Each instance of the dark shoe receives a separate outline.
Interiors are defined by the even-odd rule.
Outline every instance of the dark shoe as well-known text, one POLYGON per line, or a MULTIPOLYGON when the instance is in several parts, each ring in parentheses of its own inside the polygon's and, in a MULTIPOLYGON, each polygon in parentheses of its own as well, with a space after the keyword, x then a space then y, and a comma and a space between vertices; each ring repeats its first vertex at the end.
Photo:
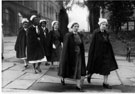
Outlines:
POLYGON ((81 92, 84 92, 82 88, 77 86, 76 85, 76 89, 81 92))
POLYGON ((39 66, 37 69, 39 72, 42 72, 39 66))
POLYGON ((63 79, 61 79, 61 84, 64 85, 65 85, 65 80, 63 79))
POLYGON ((88 77, 87 79, 88 83, 91 83, 91 77, 88 77))
POLYGON ((2 57, 2 61, 4 59, 3 55, 2 57))
POLYGON ((111 85, 110 87, 109 84, 107 84, 103 83, 103 87, 107 89, 112 89, 111 85))
POLYGON ((36 69, 34 70, 35 72, 36 75, 38 73, 36 69))
POLYGON ((23 66, 26 68, 29 66, 27 65, 23 66))

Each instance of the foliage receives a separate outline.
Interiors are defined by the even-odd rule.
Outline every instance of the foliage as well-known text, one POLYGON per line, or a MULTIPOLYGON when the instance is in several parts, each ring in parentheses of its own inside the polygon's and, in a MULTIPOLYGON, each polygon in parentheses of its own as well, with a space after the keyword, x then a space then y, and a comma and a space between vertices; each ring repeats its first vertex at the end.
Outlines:
MULTIPOLYGON (((123 24, 129 20, 130 20, 132 15, 133 15, 133 9, 135 9, 135 1, 130 1, 132 0, 128 1, 121 1, 109 0, 97 1, 89 0, 86 2, 86 6, 87 5, 89 10, 91 11, 89 12, 96 12, 91 10, 94 10, 94 8, 98 7, 99 10, 100 6, 103 10, 103 13, 106 8, 109 12, 110 13, 110 17, 109 22, 111 29, 113 29, 113 31, 117 31, 116 32, 120 30, 121 24, 123 24)), ((92 29, 95 25, 95 21, 98 21, 96 19, 94 22, 93 17, 90 16, 89 21, 90 19, 90 25, 92 29)), ((93 14, 95 16, 94 14, 96 13, 90 13, 93 14)), ((95 18, 97 19, 99 17, 95 18)))
POLYGON ((108 9, 110 12, 110 18, 109 22, 113 30, 117 32, 118 31, 120 30, 121 24, 123 24, 128 21, 129 21, 131 16, 132 16, 134 12, 133 13, 134 6, 133 8, 133 3, 129 1, 113 1, 109 4, 108 9))

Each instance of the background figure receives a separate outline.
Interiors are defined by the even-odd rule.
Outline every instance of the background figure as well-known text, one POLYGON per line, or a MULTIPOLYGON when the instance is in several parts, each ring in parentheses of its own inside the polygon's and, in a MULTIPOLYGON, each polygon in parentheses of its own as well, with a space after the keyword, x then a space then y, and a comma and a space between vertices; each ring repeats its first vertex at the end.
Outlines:
POLYGON ((28 26, 28 24, 29 22, 27 18, 23 18, 22 21, 22 26, 19 30, 19 35, 18 33, 17 39, 15 45, 16 57, 19 58, 23 59, 24 61, 24 65, 26 69, 28 65, 27 56, 27 52, 26 54, 27 50, 27 36, 28 30, 27 32, 28 26))
POLYGON ((113 51, 112 46, 109 39, 109 35, 106 30, 107 26, 106 28, 108 21, 107 23, 107 19, 101 18, 100 18, 98 23, 100 27, 100 28, 94 31, 94 36, 93 34, 92 42, 89 49, 89 53, 87 66, 88 74, 90 74, 90 78, 89 76, 88 79, 87 79, 90 84, 90 79, 92 74, 95 73, 97 73, 105 76, 104 77, 103 87, 106 88, 110 89, 111 88, 107 82, 108 78, 109 73, 110 75, 110 71, 112 71, 118 69, 118 68, 114 55, 113 51))
POLYGON ((3 23, 2 25, 2 35, 1 33, 2 37, 2 51, 1 56, 2 54, 2 61, 4 58, 4 38, 3 27, 3 23))
POLYGON ((49 40, 48 36, 49 32, 47 26, 46 28, 47 21, 45 19, 41 19, 40 21, 40 25, 39 28, 40 32, 41 44, 43 44, 44 52, 44 54, 46 57, 48 62, 44 63, 46 64, 44 65, 49 65, 48 61, 49 62, 50 60, 51 62, 50 53, 51 55, 49 44, 49 40))
POLYGON ((59 26, 59 25, 58 21, 53 21, 52 24, 52 29, 49 33, 49 39, 51 47, 51 58, 52 64, 53 66, 53 62, 59 62, 62 48, 62 44, 63 46, 62 41, 63 41, 62 36, 59 29, 58 30, 59 26))
POLYGON ((127 56, 126 58, 130 63, 130 59, 131 49, 129 42, 127 45, 127 56))
POLYGON ((69 32, 68 30, 68 26, 67 28, 69 22, 68 19, 69 21, 68 16, 68 15, 65 8, 62 6, 59 13, 59 28, 61 32, 60 33, 62 34, 62 38, 64 38, 65 34, 69 32))
POLYGON ((29 63, 32 63, 34 68, 35 73, 40 72, 41 72, 40 66, 41 62, 46 61, 46 58, 44 58, 44 49, 42 44, 41 43, 40 39, 41 39, 39 35, 40 35, 40 32, 38 27, 39 23, 39 20, 37 16, 36 15, 32 15, 30 19, 31 20, 33 25, 28 29, 28 44, 27 51, 28 55, 27 56, 29 63))
POLYGON ((66 78, 76 79, 77 83, 77 87, 76 88, 80 90, 81 90, 81 76, 85 76, 86 74, 85 58, 84 52, 84 47, 83 43, 82 36, 78 31, 79 25, 78 23, 73 23, 71 27, 74 30, 71 32, 67 33, 65 37, 64 42, 61 58, 59 68, 58 75, 62 77, 63 79, 61 79, 61 83, 64 84, 65 84, 65 83, 64 79, 66 78))

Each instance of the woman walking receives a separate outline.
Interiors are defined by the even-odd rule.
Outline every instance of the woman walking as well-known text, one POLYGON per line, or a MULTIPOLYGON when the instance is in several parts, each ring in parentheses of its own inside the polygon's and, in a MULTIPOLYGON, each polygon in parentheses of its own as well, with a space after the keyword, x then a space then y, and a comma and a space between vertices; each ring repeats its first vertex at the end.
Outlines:
POLYGON ((27 18, 23 18, 22 21, 22 26, 19 30, 19 35, 18 33, 17 39, 15 45, 16 57, 19 58, 23 59, 24 61, 24 65, 26 69, 28 65, 27 56, 27 38, 28 28, 28 24, 29 22, 27 18))
POLYGON ((43 46, 44 50, 44 55, 45 55, 47 59, 47 63, 46 61, 45 65, 49 65, 49 63, 51 60, 50 55, 51 53, 50 52, 49 41, 48 36, 49 32, 47 26, 46 28, 47 21, 45 19, 41 19, 39 23, 40 23, 39 27, 40 33, 41 42, 43 46))
POLYGON ((57 62, 58 63, 60 59, 61 52, 63 43, 62 44, 63 39, 59 29, 59 25, 58 21, 53 21, 52 24, 52 29, 49 33, 49 39, 51 47, 51 61, 53 66, 53 62, 57 62))
POLYGON ((40 66, 41 62, 46 61, 46 58, 44 58, 44 51, 43 46, 41 42, 40 33, 38 26, 39 24, 39 20, 37 16, 36 15, 32 15, 30 19, 32 23, 32 25, 28 30, 28 47, 27 51, 28 55, 28 59, 29 63, 32 63, 34 68, 35 74, 39 72, 41 72, 40 66))
POLYGON ((75 79, 76 81, 76 89, 81 90, 81 77, 86 75, 86 68, 85 64, 84 47, 83 43, 82 36, 78 31, 79 27, 79 24, 77 23, 73 23, 71 27, 73 31, 66 34, 65 36, 63 48, 61 57, 60 62, 59 68, 58 75, 62 77, 61 82, 64 86, 65 82, 65 80, 63 79, 68 78, 75 79))
POLYGON ((107 23, 108 25, 107 19, 104 18, 100 18, 98 23, 100 27, 99 29, 95 30, 93 35, 92 42, 89 49, 88 61, 87 66, 88 73, 86 74, 90 75, 87 79, 90 84, 90 81, 92 74, 96 73, 99 74, 103 75, 104 77, 103 87, 106 88, 110 89, 111 88, 108 83, 107 80, 108 82, 108 75, 109 75, 111 71, 118 69, 118 68, 114 55, 113 51, 112 46, 109 39, 109 35, 106 30, 107 28, 107 23))

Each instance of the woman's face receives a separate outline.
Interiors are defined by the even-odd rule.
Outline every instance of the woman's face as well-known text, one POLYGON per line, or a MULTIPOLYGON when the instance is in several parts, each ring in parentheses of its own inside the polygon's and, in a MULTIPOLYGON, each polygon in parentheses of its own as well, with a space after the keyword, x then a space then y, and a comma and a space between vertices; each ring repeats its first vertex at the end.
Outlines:
POLYGON ((35 16, 33 23, 34 25, 38 25, 39 23, 39 19, 36 17, 35 16))
POLYGON ((100 24, 100 28, 101 30, 105 30, 107 28, 107 24, 108 23, 104 22, 100 24))
POLYGON ((79 28, 79 24, 75 24, 72 29, 73 29, 74 32, 77 32, 79 28))
POLYGON ((46 22, 42 22, 41 25, 42 27, 46 27, 46 22))
POLYGON ((23 28, 27 28, 28 26, 28 22, 24 22, 23 24, 23 28))
POLYGON ((54 30, 58 30, 59 25, 57 21, 55 24, 54 22, 54 27, 53 25, 54 30))

